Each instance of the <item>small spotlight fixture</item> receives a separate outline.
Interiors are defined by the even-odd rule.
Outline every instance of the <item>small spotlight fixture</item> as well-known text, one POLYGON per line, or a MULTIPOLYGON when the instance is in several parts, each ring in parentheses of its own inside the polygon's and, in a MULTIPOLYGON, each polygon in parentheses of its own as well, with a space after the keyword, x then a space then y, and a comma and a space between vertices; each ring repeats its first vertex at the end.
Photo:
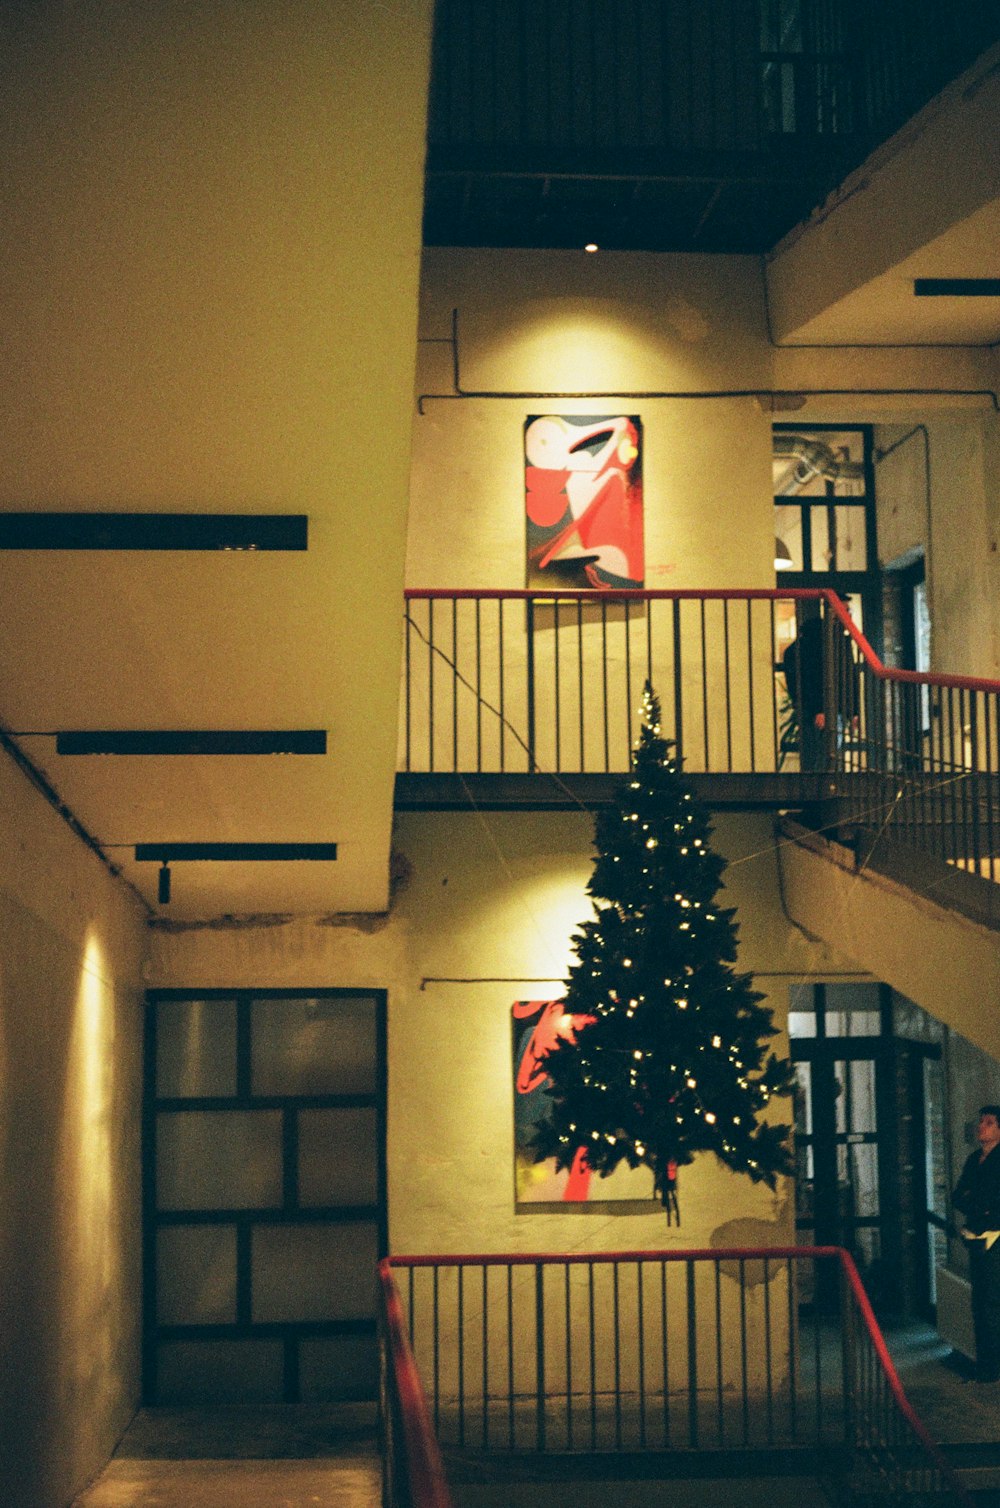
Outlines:
POLYGON ((181 842, 135 844, 135 861, 157 861, 163 863, 184 861, 257 862, 288 861, 332 861, 337 859, 337 844, 328 842, 181 842))
POLYGON ((599 247, 597 243, 593 242, 587 242, 584 247, 585 252, 593 254, 599 251, 599 247))
POLYGON ((337 859, 337 844, 320 842, 307 843, 170 842, 135 845, 135 858, 137 862, 153 861, 159 863, 157 894, 159 905, 167 905, 171 898, 171 863, 181 861, 267 862, 276 861, 332 861, 337 859))
POLYGON ((775 536, 774 567, 776 571, 788 570, 793 567, 793 560, 787 546, 780 537, 775 536))

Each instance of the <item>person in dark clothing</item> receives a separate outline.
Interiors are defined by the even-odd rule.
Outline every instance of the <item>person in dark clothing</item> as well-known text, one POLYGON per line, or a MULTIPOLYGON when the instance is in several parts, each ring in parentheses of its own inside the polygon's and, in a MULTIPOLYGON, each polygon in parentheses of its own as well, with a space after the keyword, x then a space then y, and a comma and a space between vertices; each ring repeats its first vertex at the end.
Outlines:
POLYGON ((980 1108, 977 1135, 979 1149, 968 1156, 952 1197, 953 1203, 965 1218, 961 1233, 969 1253, 973 1316, 976 1350, 976 1377, 979 1382, 990 1383, 1000 1381, 1000 1149, 1000 1104, 987 1104, 980 1108))
POLYGON ((819 616, 805 617, 799 625, 797 634, 786 649, 782 658, 782 665, 789 696, 795 707, 799 733, 800 768, 804 771, 819 771, 825 766, 826 758, 824 695, 824 622, 819 616))

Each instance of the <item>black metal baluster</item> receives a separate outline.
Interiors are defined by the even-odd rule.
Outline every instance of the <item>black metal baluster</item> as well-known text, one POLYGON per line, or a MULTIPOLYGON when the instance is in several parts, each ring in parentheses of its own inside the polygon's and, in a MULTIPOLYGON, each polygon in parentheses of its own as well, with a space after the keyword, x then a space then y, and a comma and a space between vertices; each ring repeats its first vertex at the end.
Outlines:
POLYGON ((991 692, 984 695, 985 770, 986 776, 985 784, 986 848, 989 864, 988 878, 995 882, 997 878, 997 856, 995 842, 994 816, 998 783, 1000 783, 1000 768, 995 757, 993 730, 997 723, 997 713, 1000 708, 1000 700, 995 693, 991 692))
POLYGON ((527 716, 528 721, 527 738, 529 773, 534 773, 536 768, 535 725, 536 710, 535 701, 535 625, 534 600, 529 598, 526 610, 527 648, 527 716))
POLYGON ((505 746, 506 724, 505 683, 504 609, 504 598, 497 598, 498 614, 498 651, 499 661, 498 665, 499 683, 499 755, 500 773, 505 772, 505 746))
POLYGON ((482 684, 482 643, 481 620, 481 599, 477 597, 475 601, 475 639, 476 679, 476 717, 477 771, 481 773, 483 768, 482 726, 483 693, 482 684))
POLYGON ((544 1305, 544 1264, 538 1261, 535 1265, 535 1319, 536 1375, 535 1379, 536 1393, 536 1449, 542 1453, 546 1447, 545 1382, 545 1328, 544 1305))
POLYGON ((787 1268, 787 1317, 789 1344, 789 1414, 790 1436, 793 1443, 798 1439, 797 1374, 798 1346, 797 1299, 798 1276, 797 1258, 786 1258, 787 1268))
POLYGON ((633 717, 632 694, 631 635, 630 602, 627 597, 624 602, 624 643, 626 684, 625 688, 626 696, 626 722, 628 758, 631 759, 632 739, 632 721, 633 717))
POLYGON ((767 1443, 772 1446, 774 1442, 774 1415, 772 1337, 769 1259, 766 1255, 763 1259, 764 1277, 763 1289, 764 1305, 765 1352, 767 1443))
MULTIPOLYGON (((722 601, 723 619, 724 651, 725 716, 726 722, 726 768, 729 773, 733 771, 732 733, 732 698, 729 618, 730 602, 728 598, 722 601)), ((773 600, 771 605, 773 617, 773 600)))
POLYGON ((484 1449, 488 1447, 489 1441, 489 1327, 488 1323, 489 1311, 488 1282, 489 1266, 485 1262, 482 1266, 482 1316, 481 1321, 482 1333, 481 1337, 482 1347, 482 1436, 484 1449))
POLYGON ((590 1394, 591 1449, 596 1449, 596 1346, 594 1292, 594 1270, 592 1261, 587 1263, 588 1276, 589 1334, 590 1394))
POLYGON ((507 1332, 508 1419, 508 1446, 513 1451, 515 1444, 515 1413, 514 1342, 512 1276, 512 1266, 507 1262, 506 1268, 507 1332))
POLYGON ((689 1257, 686 1261, 687 1279, 687 1335, 688 1443, 691 1448, 697 1448, 698 1440, 697 1365, 697 1321, 694 1261, 689 1257))
POLYGON ((460 768, 458 749, 458 700, 459 678, 458 633, 458 598, 452 598, 452 651, 451 655, 452 671, 452 718, 453 756, 452 771, 457 772, 460 768))
POLYGON ((640 1448, 646 1448, 646 1405, 645 1362, 644 1307, 643 1263, 637 1260, 636 1267, 637 1302, 638 1379, 639 1421, 639 1438, 640 1448))
POLYGON ((820 1333, 819 1324, 819 1306, 817 1302, 817 1290, 814 1284, 813 1307, 813 1344, 814 1384, 815 1393, 814 1400, 814 1418, 815 1426, 814 1435, 817 1440, 822 1439, 821 1360, 820 1333))
POLYGON ((554 693, 555 771, 562 773, 561 757, 561 671, 560 648, 560 625, 559 620, 560 602, 557 596, 552 604, 553 618, 554 654, 553 659, 554 693))
MULTIPOLYGON (((949 786, 950 798, 950 837, 951 857, 955 858, 956 836, 958 825, 959 797, 958 784, 958 756, 956 750, 956 734, 954 704, 954 687, 947 687, 948 711, 948 750, 950 770, 949 786)), ((942 831, 942 838, 946 839, 946 834, 942 831)), ((945 857, 949 856, 946 851, 945 857)))
POLYGON ((680 599, 675 597, 672 601, 674 693, 674 725, 675 757, 679 766, 683 762, 684 750, 682 697, 683 698, 681 641, 680 632, 680 599))
POLYGON ((458 1367, 458 1443, 460 1447, 464 1446, 465 1440, 464 1381, 465 1359, 464 1315, 464 1266, 459 1264, 457 1270, 458 1367))
POLYGON ((434 598, 429 598, 428 603, 428 735, 429 754, 428 771, 433 772, 435 767, 434 750, 434 628, 433 620, 434 616, 434 598))
POLYGON ((668 1313, 667 1300, 667 1265, 665 1260, 661 1260, 661 1357, 662 1363, 664 1448, 668 1448, 670 1441, 669 1369, 668 1313))
POLYGON ((612 1265, 613 1301, 614 1368, 615 1414, 615 1443, 618 1450, 622 1448, 621 1378, 620 1296, 619 1291, 619 1263, 615 1260, 612 1265))
POLYGON ((724 1418, 722 1328, 721 1287, 721 1264, 718 1258, 713 1262, 714 1270, 715 1300, 715 1346, 717 1421, 718 1441, 719 1446, 723 1446, 725 1433, 724 1418))
POLYGON ((412 688, 411 637, 413 628, 410 610, 408 605, 405 614, 405 636, 404 640, 405 674, 405 769, 408 773, 412 767, 412 688))
POLYGON ((704 769, 707 773, 712 768, 710 754, 708 706, 708 670, 706 620, 706 600, 702 597, 699 601, 700 619, 700 642, 701 646, 702 720, 704 769))
MULTIPOLYGON (((772 670, 771 681, 772 734, 774 769, 778 771, 780 756, 780 734, 779 729, 778 684, 777 673, 774 668, 777 663, 776 610, 775 598, 770 600, 770 639, 772 670)), ((727 604, 727 667, 728 665, 728 602, 727 604)))
POLYGON ((435 1434, 440 1435, 440 1341, 439 1318, 439 1267, 435 1263, 432 1268, 433 1279, 432 1294, 433 1356, 433 1411, 435 1434))
POLYGON ((609 731, 608 674, 607 617, 607 606, 606 599, 602 598, 601 603, 602 668, 603 704, 604 736, 604 773, 610 772, 609 731))
POLYGON ((653 637, 652 628, 653 617, 652 612, 652 599, 646 596, 645 603, 647 651, 646 678, 650 685, 654 685, 653 674, 653 648, 652 641, 653 637))
POLYGON ((969 696, 971 770, 968 778, 970 787, 969 798, 971 852, 974 874, 980 875, 982 853, 981 849, 982 829, 981 815, 979 739, 979 692, 970 691, 969 696))
POLYGON ((579 727, 579 769, 582 774, 586 771, 585 738, 584 646, 583 641, 583 606, 582 599, 578 598, 576 603, 577 611, 577 647, 578 669, 578 705, 579 727))
POLYGON ((567 1417, 566 1421, 567 1435, 567 1449, 572 1449, 573 1441, 572 1374, 572 1321, 571 1298, 571 1266, 567 1261, 564 1266, 565 1347, 566 1383, 567 1417))
POLYGON ((756 772, 755 706, 754 699, 753 647, 752 636, 752 599, 747 599, 747 685, 750 752, 750 764, 751 772, 756 772))
POLYGON ((749 1444, 749 1409, 747 1323, 746 1298, 746 1260, 742 1255, 739 1259, 739 1287, 740 1321, 742 1410, 743 1432, 743 1445, 749 1444))

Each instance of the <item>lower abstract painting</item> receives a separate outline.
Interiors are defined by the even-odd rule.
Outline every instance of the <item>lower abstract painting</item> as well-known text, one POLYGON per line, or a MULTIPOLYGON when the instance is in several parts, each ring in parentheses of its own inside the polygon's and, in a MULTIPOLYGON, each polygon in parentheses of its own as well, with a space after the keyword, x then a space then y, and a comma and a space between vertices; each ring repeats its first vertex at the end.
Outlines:
POLYGON ((607 1178, 597 1177, 587 1165, 584 1147, 579 1147, 569 1169, 557 1170, 555 1158, 535 1162, 531 1141, 536 1128, 551 1112, 546 1087, 550 1081, 544 1066, 545 1056, 560 1039, 570 1039, 588 1023, 589 1017, 567 1013, 563 1000, 515 1001, 511 1009, 513 1060, 515 1201, 517 1207, 560 1204, 602 1204, 609 1201, 650 1203, 653 1198, 652 1180, 647 1169, 632 1170, 622 1166, 607 1178))

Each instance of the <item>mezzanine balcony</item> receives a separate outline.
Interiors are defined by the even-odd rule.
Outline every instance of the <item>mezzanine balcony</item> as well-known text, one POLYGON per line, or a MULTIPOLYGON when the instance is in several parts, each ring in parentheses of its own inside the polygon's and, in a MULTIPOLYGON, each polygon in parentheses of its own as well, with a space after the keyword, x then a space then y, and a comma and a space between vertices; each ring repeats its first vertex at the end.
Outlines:
POLYGON ((877 846, 905 884, 930 867, 932 885, 944 870, 967 890, 974 913, 996 920, 996 881, 1000 880, 1000 685, 986 681, 889 669, 881 664, 835 593, 815 590, 608 591, 408 590, 396 803, 399 810, 595 808, 607 803, 629 767, 643 685, 649 680, 661 702, 661 724, 699 798, 712 810, 765 810, 800 813, 808 825, 853 842, 872 860, 877 846), (786 671, 786 648, 813 620, 812 646, 798 681, 786 671))

